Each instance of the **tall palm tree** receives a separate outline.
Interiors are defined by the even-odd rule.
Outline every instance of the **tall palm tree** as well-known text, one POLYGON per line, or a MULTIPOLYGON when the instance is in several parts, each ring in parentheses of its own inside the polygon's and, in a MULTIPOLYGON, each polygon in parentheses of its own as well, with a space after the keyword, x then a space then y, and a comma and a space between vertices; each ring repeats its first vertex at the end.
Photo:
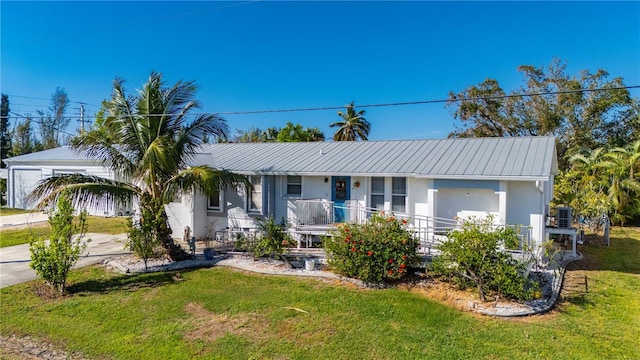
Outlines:
POLYGON ((123 79, 114 79, 112 98, 103 104, 105 117, 100 126, 73 139, 72 146, 76 152, 97 160, 117 174, 116 180, 78 174, 54 176, 41 182, 30 196, 39 199, 39 205, 43 206, 56 198, 62 189, 69 189, 76 202, 81 205, 95 205, 107 199, 112 201, 134 199, 142 210, 149 210, 159 219, 154 234, 158 243, 164 244, 172 258, 176 259, 184 254, 170 239, 170 232, 164 207, 177 196, 197 189, 210 196, 225 185, 248 184, 244 176, 205 166, 189 166, 198 148, 207 137, 226 138, 228 130, 225 120, 213 114, 198 114, 189 119, 189 112, 199 106, 194 97, 197 88, 193 81, 179 81, 171 87, 166 88, 160 73, 152 72, 143 88, 132 96, 126 94, 123 79))
POLYGON ((354 141, 359 139, 367 141, 370 129, 370 123, 364 118, 365 110, 361 110, 356 112, 353 100, 346 108, 346 112, 338 111, 337 115, 341 117, 340 121, 330 124, 330 127, 339 127, 332 138, 336 141, 354 141))

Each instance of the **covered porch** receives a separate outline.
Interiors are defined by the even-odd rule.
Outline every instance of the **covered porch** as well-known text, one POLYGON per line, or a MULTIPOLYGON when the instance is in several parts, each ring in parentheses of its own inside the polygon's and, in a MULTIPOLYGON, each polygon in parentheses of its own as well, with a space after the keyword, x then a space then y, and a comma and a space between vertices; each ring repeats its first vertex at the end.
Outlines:
MULTIPOLYGON (((366 207, 356 200, 348 200, 342 205, 337 205, 331 201, 323 199, 314 199, 310 200, 297 200, 293 218, 289 219, 289 233, 298 241, 298 248, 304 247, 309 248, 321 242, 322 237, 331 236, 340 224, 362 224, 368 222, 372 215, 382 210, 366 207)), ((432 254, 440 243, 447 239, 446 235, 451 231, 461 227, 463 220, 412 214, 400 212, 388 212, 398 219, 406 222, 407 229, 417 237, 420 245, 419 252, 426 254, 432 254)), ((520 241, 518 251, 532 246, 531 228, 522 226, 512 226, 516 232, 520 241)), ((496 227, 510 226, 505 224, 495 224, 496 227)))

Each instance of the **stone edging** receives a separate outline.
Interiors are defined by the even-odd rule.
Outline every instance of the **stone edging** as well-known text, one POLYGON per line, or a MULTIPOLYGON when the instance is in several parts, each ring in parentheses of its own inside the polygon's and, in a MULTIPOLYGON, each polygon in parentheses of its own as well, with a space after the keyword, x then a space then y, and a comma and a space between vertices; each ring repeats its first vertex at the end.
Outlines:
POLYGON ((520 311, 502 312, 495 309, 486 309, 480 310, 477 312, 486 315, 501 317, 517 317, 543 314, 551 310, 557 302, 564 282, 564 276, 566 271, 566 267, 569 263, 583 259, 583 255, 578 252, 578 256, 569 260, 563 261, 558 270, 558 274, 554 276, 552 286, 552 295, 545 301, 538 305, 538 304, 533 305, 523 304, 529 308, 520 311))

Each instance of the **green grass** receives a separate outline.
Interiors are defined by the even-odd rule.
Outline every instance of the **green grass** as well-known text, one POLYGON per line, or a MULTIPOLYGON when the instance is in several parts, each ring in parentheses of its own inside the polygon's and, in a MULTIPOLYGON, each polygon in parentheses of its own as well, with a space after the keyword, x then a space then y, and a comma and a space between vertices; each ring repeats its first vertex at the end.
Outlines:
MULTIPOLYGON (((33 224, 28 227, 20 229, 4 229, 0 230, 0 248, 10 246, 29 243, 30 237, 33 236, 48 236, 50 229, 47 222, 33 224)), ((93 216, 88 216, 87 219, 88 228, 86 232, 112 234, 117 234, 126 232, 125 224, 126 224, 126 217, 117 217, 109 218, 93 216)))
POLYGON ((0 334, 28 335, 44 339, 70 351, 78 351, 91 358, 146 359, 168 358, 173 359, 209 358, 233 359, 264 358, 308 359, 397 359, 638 359, 640 345, 640 232, 636 229, 615 230, 611 248, 590 245, 580 249, 586 256, 584 264, 578 263, 567 272, 569 276, 588 275, 590 292, 578 290, 565 291, 562 303, 550 314, 521 319, 500 319, 464 313, 430 300, 419 294, 396 289, 362 290, 309 279, 249 274, 223 268, 180 271, 180 279, 170 273, 122 276, 109 273, 96 266, 72 272, 68 297, 46 300, 33 294, 38 282, 23 284, 0 290, 2 300, 0 334))
POLYGON ((31 210, 18 209, 14 208, 0 207, 0 216, 10 215, 25 214, 31 212, 31 210))

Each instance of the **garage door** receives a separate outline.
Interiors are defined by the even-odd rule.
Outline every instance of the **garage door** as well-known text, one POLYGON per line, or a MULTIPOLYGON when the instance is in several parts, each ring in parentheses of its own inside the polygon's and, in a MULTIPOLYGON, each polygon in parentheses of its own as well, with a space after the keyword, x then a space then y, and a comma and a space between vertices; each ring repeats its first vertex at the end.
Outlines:
POLYGON ((42 177, 40 169, 31 169, 29 170, 13 170, 13 184, 12 188, 13 192, 11 196, 13 199, 13 205, 15 208, 26 209, 32 209, 36 202, 28 202, 26 199, 27 195, 33 190, 42 177))

